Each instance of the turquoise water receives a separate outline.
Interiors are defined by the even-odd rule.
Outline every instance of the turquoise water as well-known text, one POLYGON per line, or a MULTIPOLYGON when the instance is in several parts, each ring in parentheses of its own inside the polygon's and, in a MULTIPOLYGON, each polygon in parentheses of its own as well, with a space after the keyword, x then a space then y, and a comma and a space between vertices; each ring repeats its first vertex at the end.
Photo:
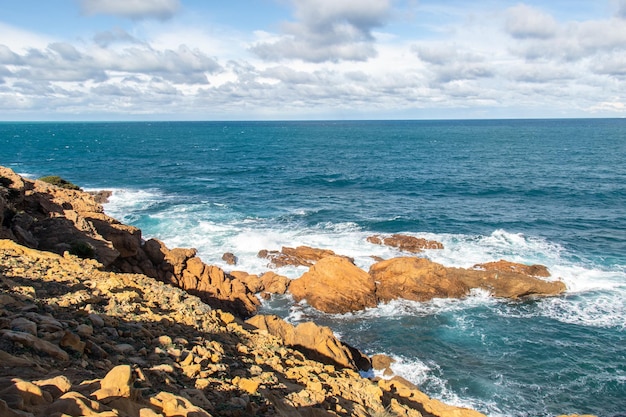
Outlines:
MULTIPOLYGON (((443 241, 444 251, 428 251, 423 255, 446 265, 466 267, 503 258, 517 262, 545 264, 569 286, 563 297, 521 302, 496 301, 480 291, 463 300, 437 300, 427 303, 395 302, 356 314, 328 316, 278 298, 264 305, 264 311, 278 313, 295 322, 310 319, 331 326, 341 337, 368 353, 386 353, 397 359, 393 369, 436 397, 455 404, 474 407, 491 416, 549 416, 564 413, 589 413, 611 417, 626 410, 626 120, 591 120, 293 122, 59 123, 0 123, 0 164, 32 177, 56 174, 89 189, 113 189, 115 193, 105 210, 114 217, 142 228, 145 237, 158 237, 171 246, 196 247, 204 261, 225 267, 220 255, 229 250, 239 257, 238 269, 258 273, 268 268, 256 255, 259 250, 301 245, 327 248, 354 258, 358 266, 367 269, 373 262, 371 255, 390 257, 400 253, 366 242, 367 235, 398 232, 443 241)), ((282 268, 278 272, 294 278, 306 271, 302 268, 282 268)))

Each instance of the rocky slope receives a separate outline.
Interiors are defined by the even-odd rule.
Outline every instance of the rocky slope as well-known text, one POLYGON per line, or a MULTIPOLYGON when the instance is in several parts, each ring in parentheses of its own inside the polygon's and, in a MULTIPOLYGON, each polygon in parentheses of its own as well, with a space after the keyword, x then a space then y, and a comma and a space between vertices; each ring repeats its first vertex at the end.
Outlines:
MULTIPOLYGON (((101 206, 88 194, 22 178, 0 166, 0 344, 0 416, 232 416, 255 415, 308 416, 481 416, 476 411, 450 406, 428 397, 402 378, 372 379, 362 378, 356 370, 369 367, 371 361, 355 349, 336 339, 329 329, 306 323, 295 327, 274 316, 256 316, 246 322, 242 319, 253 315, 259 302, 254 293, 286 292, 289 281, 271 272, 259 277, 242 272, 228 274, 217 267, 203 264, 192 249, 169 249, 157 240, 142 241, 141 230, 122 224, 104 214, 101 206)), ((350 260, 325 253, 310 270, 321 269, 327 261, 352 269, 350 260)), ((372 276, 364 271, 356 274, 368 283, 372 276)))

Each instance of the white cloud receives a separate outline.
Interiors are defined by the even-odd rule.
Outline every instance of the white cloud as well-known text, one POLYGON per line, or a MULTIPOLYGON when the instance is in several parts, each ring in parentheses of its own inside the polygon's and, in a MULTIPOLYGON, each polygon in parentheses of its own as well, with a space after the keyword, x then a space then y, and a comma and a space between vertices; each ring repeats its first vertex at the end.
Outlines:
POLYGON ((558 25, 552 16, 530 6, 521 4, 511 8, 507 11, 506 26, 506 30, 512 37, 523 39, 529 38, 544 39, 548 39, 554 37, 558 29, 558 25))
POLYGON ((100 14, 111 15, 133 19, 141 19, 154 18, 164 20, 171 18, 180 8, 180 0, 80 0, 83 12, 88 15, 95 15, 100 14))
POLYGON ((383 25, 391 12, 391 0, 293 0, 295 21, 283 24, 283 35, 276 41, 259 41, 250 50, 264 60, 297 59, 312 62, 364 61, 376 55, 372 30, 383 25))
POLYGON ((617 4, 616 17, 623 19, 626 19, 626 0, 617 0, 617 4))
POLYGON ((142 42, 121 28, 117 27, 110 30, 96 33, 93 38, 94 42, 99 46, 104 48, 109 46, 113 44, 136 43, 142 43, 142 42))

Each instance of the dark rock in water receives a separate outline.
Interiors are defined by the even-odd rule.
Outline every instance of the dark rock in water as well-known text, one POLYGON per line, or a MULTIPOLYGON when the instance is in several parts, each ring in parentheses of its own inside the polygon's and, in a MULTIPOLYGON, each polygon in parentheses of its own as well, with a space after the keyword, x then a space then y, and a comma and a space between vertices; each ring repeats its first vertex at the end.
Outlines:
POLYGON ((222 255, 222 260, 224 260, 227 264, 232 265, 236 265, 237 263, 237 258, 233 253, 227 252, 222 255))

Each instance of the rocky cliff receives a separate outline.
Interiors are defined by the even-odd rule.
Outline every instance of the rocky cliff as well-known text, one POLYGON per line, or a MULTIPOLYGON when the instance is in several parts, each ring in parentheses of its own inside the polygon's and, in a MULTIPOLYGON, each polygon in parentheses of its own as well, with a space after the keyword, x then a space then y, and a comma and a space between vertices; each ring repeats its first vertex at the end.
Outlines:
MULTIPOLYGON (((227 273, 200 260, 193 249, 168 249, 161 241, 142 239, 141 231, 109 218, 91 195, 23 178, 0 166, 0 386, 0 416, 242 416, 246 415, 317 416, 481 416, 477 411, 450 406, 430 398, 402 378, 366 379, 356 371, 370 366, 370 360, 355 349, 335 338, 330 330, 308 322, 295 327, 274 316, 258 316, 242 321, 254 313, 259 302, 256 294, 287 291, 289 280, 270 272, 259 277, 242 272, 227 273)), ((309 272, 324 271, 325 262, 349 269, 371 289, 371 274, 355 271, 349 259, 323 253, 309 272)), ((482 269, 489 271, 496 267, 489 265, 482 269)))

